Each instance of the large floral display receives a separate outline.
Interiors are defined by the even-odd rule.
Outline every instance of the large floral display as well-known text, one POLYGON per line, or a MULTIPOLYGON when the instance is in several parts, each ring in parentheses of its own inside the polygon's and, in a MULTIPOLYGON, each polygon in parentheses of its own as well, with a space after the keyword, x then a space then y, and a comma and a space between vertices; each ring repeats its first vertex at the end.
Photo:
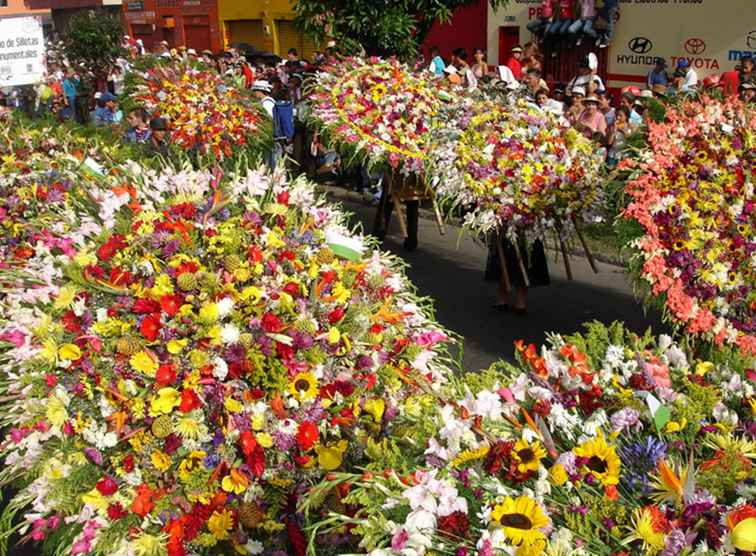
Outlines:
POLYGON ((220 182, 217 173, 166 170, 159 174, 146 171, 130 195, 107 191, 100 201, 94 237, 77 238, 65 260, 48 259, 52 274, 63 272, 44 297, 25 301, 11 294, 2 311, 5 371, 3 415, 9 432, 2 446, 5 466, 0 479, 20 488, 6 509, 7 523, 18 513, 23 531, 52 551, 74 554, 256 554, 274 547, 300 555, 305 540, 295 517, 298 496, 306 484, 337 468, 351 468, 385 432, 409 391, 440 386, 447 375, 443 354, 444 332, 427 317, 391 259, 374 252, 344 227, 342 213, 316 200, 309 183, 257 172, 220 182))
POLYGON ((393 167, 404 166, 407 171, 421 172, 424 167, 433 120, 443 102, 453 97, 447 92, 441 92, 428 73, 414 74, 406 65, 394 60, 349 58, 318 73, 310 88, 310 115, 312 122, 323 131, 330 141, 338 145, 351 147, 360 157, 365 158, 372 164, 388 164, 393 167))
POLYGON ((248 90, 238 88, 230 81, 225 80, 217 71, 201 66, 196 67, 178 62, 171 63, 157 62, 135 69, 130 78, 132 85, 129 91, 130 102, 143 106, 154 116, 162 116, 168 119, 170 124, 169 141, 181 150, 196 154, 211 161, 228 159, 243 151, 257 157, 270 148, 272 136, 270 120, 248 90))
POLYGON ((705 97, 668 107, 664 121, 649 124, 647 148, 638 161, 630 161, 625 165, 635 172, 626 189, 632 199, 623 216, 640 224, 642 236, 635 240, 640 278, 650 285, 649 295, 660 300, 669 318, 684 329, 687 334, 720 344, 733 345, 752 355, 756 354, 756 306, 754 264, 756 245, 756 213, 754 209, 756 113, 754 107, 733 99, 723 102, 705 97))
POLYGON ((465 224, 476 231, 488 231, 495 228, 503 229, 511 235, 524 230, 535 230, 539 233, 547 229, 568 227, 574 218, 582 218, 594 208, 599 197, 602 158, 591 143, 573 128, 562 125, 555 116, 521 100, 503 104, 468 96, 464 101, 449 107, 444 114, 445 125, 435 137, 431 167, 437 194, 467 208, 465 224))
POLYGON ((756 377, 743 360, 714 361, 690 359, 670 337, 636 336, 617 324, 608 327, 593 322, 585 334, 553 335, 539 351, 534 345, 519 345, 520 365, 468 376, 455 388, 447 389, 445 398, 420 393, 401 408, 397 419, 406 431, 399 444, 373 453, 374 461, 362 474, 335 473, 311 492, 305 506, 309 513, 326 517, 315 525, 315 535, 334 540, 339 527, 347 527, 342 553, 365 552, 373 556, 441 554, 466 555, 662 555, 752 553, 756 548, 756 513, 754 485, 756 377))

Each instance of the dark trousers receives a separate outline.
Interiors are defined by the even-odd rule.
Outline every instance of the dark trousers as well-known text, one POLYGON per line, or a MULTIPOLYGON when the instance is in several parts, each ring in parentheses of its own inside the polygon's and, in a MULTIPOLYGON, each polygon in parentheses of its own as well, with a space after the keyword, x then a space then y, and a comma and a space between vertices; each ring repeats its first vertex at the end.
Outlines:
MULTIPOLYGON (((373 235, 381 239, 385 238, 390 222, 394 206, 394 203, 390 196, 389 188, 384 184, 382 191, 381 198, 377 208, 373 229, 373 235)), ((412 248, 416 247, 418 243, 419 201, 404 201, 408 236, 405 240, 405 247, 412 248)))

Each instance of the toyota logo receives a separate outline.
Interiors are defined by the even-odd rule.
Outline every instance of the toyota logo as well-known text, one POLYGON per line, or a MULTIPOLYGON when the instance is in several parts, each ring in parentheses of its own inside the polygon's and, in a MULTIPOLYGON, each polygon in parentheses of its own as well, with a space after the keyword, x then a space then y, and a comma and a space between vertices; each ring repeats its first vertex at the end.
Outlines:
POLYGON ((691 55, 698 55, 702 53, 706 50, 706 43, 702 39, 698 38, 690 38, 684 43, 684 47, 686 52, 691 55))
POLYGON ((754 30, 749 33, 746 38, 746 43, 748 47, 752 49, 756 49, 756 30, 754 30))
POLYGON ((643 37, 637 37, 630 40, 628 44, 628 48, 635 53, 640 54, 645 54, 652 50, 653 44, 650 39, 643 37))

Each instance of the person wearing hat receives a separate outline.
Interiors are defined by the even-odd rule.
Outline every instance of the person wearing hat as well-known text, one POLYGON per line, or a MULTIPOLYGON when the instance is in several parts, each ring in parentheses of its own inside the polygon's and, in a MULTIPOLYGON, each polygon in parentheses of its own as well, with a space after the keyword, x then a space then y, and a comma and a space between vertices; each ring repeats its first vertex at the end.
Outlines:
POLYGON ((572 78, 568 84, 566 91, 567 96, 572 96, 574 87, 583 87, 586 93, 593 93, 596 91, 606 89, 600 77, 595 72, 595 68, 590 67, 593 65, 590 58, 586 57, 581 63, 578 70, 578 74, 572 78))
POLYGON ((740 97, 743 102, 754 102, 756 98, 756 84, 750 81, 746 81, 740 85, 740 97))
POLYGON ((698 84, 698 77, 697 73, 690 65, 689 61, 686 59, 679 59, 677 65, 677 69, 675 73, 682 72, 684 76, 684 78, 679 89, 680 91, 689 92, 694 90, 698 84))
POLYGON ((521 46, 517 45, 511 49, 511 54, 506 64, 510 69, 515 78, 519 81, 522 77, 522 68, 521 61, 523 50, 521 46))
POLYGON ((651 88, 654 97, 659 98, 666 98, 668 93, 668 88, 665 86, 660 84, 656 84, 651 88))
POLYGON ((582 100, 583 110, 578 119, 575 125, 576 129, 581 132, 589 138, 594 138, 596 134, 600 134, 602 137, 606 137, 607 126, 604 114, 599 110, 600 100, 596 95, 591 93, 582 100))
POLYGON ((669 78, 666 70, 667 64, 664 58, 660 57, 656 57, 654 61, 655 65, 648 74, 646 83, 648 89, 653 89, 654 85, 663 85, 665 88, 669 86, 669 78))
POLYGON ((94 113, 94 124, 97 126, 101 126, 110 125, 121 121, 120 111, 117 108, 116 102, 117 98, 116 96, 109 92, 103 92, 98 98, 95 93, 96 103, 96 107, 94 113))
POLYGON ((272 87, 271 85, 267 80, 259 79, 252 84, 251 90, 255 96, 261 103, 266 112, 272 119, 275 105, 275 100, 271 97, 272 87))

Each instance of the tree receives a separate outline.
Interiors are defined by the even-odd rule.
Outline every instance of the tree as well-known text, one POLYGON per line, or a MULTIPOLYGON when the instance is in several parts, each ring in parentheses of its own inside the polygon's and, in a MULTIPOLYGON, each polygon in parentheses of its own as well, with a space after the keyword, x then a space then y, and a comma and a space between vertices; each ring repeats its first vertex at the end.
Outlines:
POLYGON ((102 77, 107 75, 118 57, 122 55, 121 40, 124 32, 121 20, 104 12, 87 10, 80 12, 71 18, 68 31, 63 40, 63 47, 66 58, 75 67, 82 66, 97 77, 102 77))
MULTIPOLYGON (((448 22, 456 9, 472 4, 478 0, 297 0, 295 7, 299 27, 321 44, 330 38, 336 41, 341 51, 347 53, 360 53, 364 50, 368 55, 381 55, 396 54, 402 58, 409 58, 417 51, 435 22, 448 22)), ((505 5, 508 0, 489 0, 494 8, 505 5)))

